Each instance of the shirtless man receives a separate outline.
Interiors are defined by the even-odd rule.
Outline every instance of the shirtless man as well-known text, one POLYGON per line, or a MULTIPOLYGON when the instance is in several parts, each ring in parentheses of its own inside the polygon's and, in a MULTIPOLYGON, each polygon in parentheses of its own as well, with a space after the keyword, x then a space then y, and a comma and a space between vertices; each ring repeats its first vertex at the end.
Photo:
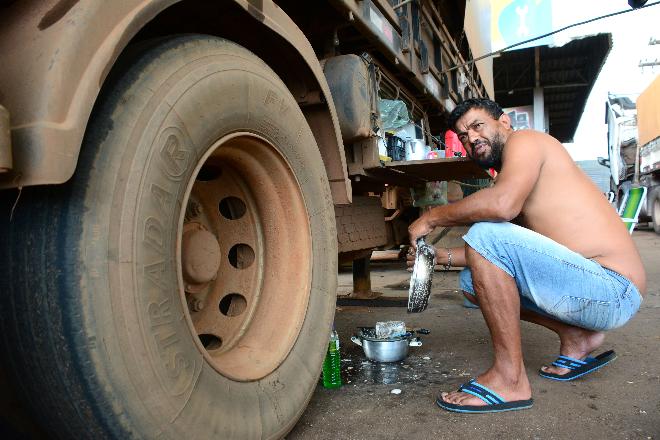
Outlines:
POLYGON ((483 168, 494 167, 498 172, 495 185, 477 192, 455 203, 431 209, 409 226, 411 244, 437 227, 473 225, 464 237, 465 248, 435 249, 438 263, 466 267, 459 277, 466 298, 480 307, 493 341, 494 361, 489 369, 454 392, 443 392, 436 403, 446 410, 461 412, 488 412, 524 409, 532 406, 531 389, 523 361, 521 349, 520 319, 539 324, 557 333, 560 341, 560 356, 552 365, 541 368, 540 375, 555 380, 571 380, 600 368, 616 357, 612 351, 589 357, 604 341, 604 331, 622 326, 637 312, 646 289, 645 274, 639 254, 622 221, 603 195, 574 163, 562 145, 549 135, 531 130, 512 131, 510 119, 494 101, 470 98, 457 106, 448 119, 471 158, 483 168))

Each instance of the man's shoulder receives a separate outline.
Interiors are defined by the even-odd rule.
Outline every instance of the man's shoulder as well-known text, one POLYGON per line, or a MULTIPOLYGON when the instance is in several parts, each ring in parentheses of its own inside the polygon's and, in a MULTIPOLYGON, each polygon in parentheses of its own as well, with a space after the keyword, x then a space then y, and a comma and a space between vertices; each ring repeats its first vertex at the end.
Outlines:
POLYGON ((520 130, 511 133, 506 142, 505 146, 513 149, 531 152, 533 151, 538 152, 549 150, 554 150, 559 148, 563 149, 563 145, 556 139, 548 134, 539 131, 528 129, 520 130))
POLYGON ((545 142, 549 143, 558 144, 559 142, 555 138, 548 134, 543 132, 531 129, 520 129, 512 132, 509 137, 507 141, 518 142, 522 141, 533 140, 537 142, 545 142))

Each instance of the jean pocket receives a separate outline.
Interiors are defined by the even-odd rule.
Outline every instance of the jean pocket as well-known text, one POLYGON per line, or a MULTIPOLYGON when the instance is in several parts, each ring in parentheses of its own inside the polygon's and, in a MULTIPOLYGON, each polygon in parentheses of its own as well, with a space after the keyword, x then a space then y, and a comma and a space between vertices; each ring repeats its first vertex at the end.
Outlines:
POLYGON ((558 303, 554 306, 553 315, 562 321, 573 325, 592 330, 604 330, 610 327, 611 323, 612 304, 608 301, 604 301, 566 295, 561 298, 558 303))

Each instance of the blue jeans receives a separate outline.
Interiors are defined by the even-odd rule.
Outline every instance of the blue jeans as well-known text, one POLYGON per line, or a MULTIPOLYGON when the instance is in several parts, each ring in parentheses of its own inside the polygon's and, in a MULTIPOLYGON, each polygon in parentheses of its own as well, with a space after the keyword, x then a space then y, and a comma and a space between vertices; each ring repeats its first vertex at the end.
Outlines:
MULTIPOLYGON (((520 295, 521 307, 571 325, 597 331, 613 329, 624 325, 639 309, 642 299, 635 285, 625 277, 596 263, 536 232, 510 223, 493 223, 484 222, 474 224, 463 238, 468 245, 494 265, 501 269, 514 279, 520 295)), ((469 294, 475 295, 470 269, 466 268, 460 274, 460 287, 469 294)))

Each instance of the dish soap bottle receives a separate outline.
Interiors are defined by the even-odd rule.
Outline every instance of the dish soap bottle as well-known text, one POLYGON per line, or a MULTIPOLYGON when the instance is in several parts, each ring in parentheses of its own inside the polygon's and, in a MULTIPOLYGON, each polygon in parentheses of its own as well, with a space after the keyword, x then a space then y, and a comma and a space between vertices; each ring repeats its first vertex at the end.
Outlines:
POLYGON ((331 389, 340 388, 342 384, 341 377, 340 361, 341 361, 339 346, 339 338, 337 333, 333 326, 330 336, 327 352, 323 364, 322 378, 323 380, 323 387, 331 389))

